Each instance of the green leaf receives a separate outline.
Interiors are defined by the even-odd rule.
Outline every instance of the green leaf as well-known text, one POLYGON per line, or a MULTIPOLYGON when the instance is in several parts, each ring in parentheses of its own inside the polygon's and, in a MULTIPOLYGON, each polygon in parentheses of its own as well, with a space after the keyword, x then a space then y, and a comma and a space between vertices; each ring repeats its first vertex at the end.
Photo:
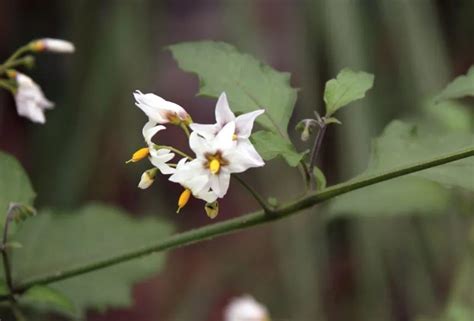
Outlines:
POLYGON ((34 192, 29 179, 23 168, 15 158, 5 153, 0 152, 0 228, 2 228, 4 224, 6 214, 10 203, 19 203, 27 205, 32 205, 35 197, 35 192, 34 192))
POLYGON ((313 174, 316 180, 316 185, 318 190, 322 190, 322 189, 326 188, 327 182, 326 178, 323 172, 316 166, 315 166, 313 170, 313 174))
MULTIPOLYGON (((330 210, 333 215, 346 214, 369 215, 386 215, 424 213, 441 213, 449 206, 452 194, 449 188, 453 186, 474 191, 474 159, 473 157, 453 162, 365 188, 340 196, 330 203, 330 210)), ((388 125, 381 136, 374 141, 369 167, 360 177, 388 171, 401 166, 411 164, 474 145, 474 135, 461 132, 439 135, 419 129, 415 126, 398 121, 395 121, 388 125)))
POLYGON ((434 99, 438 101, 442 100, 462 98, 468 96, 474 96, 474 66, 471 66, 466 75, 463 75, 456 78, 444 88, 438 96, 434 99))
POLYGON ((267 111, 261 116, 256 121, 268 129, 277 130, 281 134, 286 135, 289 120, 292 114, 298 91, 290 86, 290 74, 278 72, 249 55, 240 52, 233 46, 223 42, 201 41, 176 44, 168 47, 182 70, 198 74, 200 85, 199 94, 212 97, 218 97, 222 92, 226 92, 231 108, 235 112, 247 112, 262 108, 267 111))
MULTIPOLYGON (((145 247, 170 234, 172 230, 170 225, 155 218, 132 219, 122 210, 95 204, 87 206, 76 212, 60 212, 44 211, 24 223, 13 239, 23 244, 23 249, 12 252, 12 264, 15 268, 13 277, 15 281, 21 283, 57 271, 79 267, 123 254, 131 250, 145 247)), ((143 280, 158 272, 163 264, 164 254, 155 254, 51 284, 51 288, 55 289, 71 299, 77 310, 78 315, 84 314, 87 309, 104 310, 108 307, 126 307, 132 304, 131 287, 137 282, 143 280)))
POLYGON ((50 287, 44 286, 34 286, 25 292, 20 298, 20 305, 28 307, 42 311, 55 311, 63 314, 70 315, 76 315, 77 313, 76 308, 69 298, 65 296, 58 291, 50 287))
POLYGON ((374 77, 372 74, 361 72, 356 72, 346 68, 344 69, 338 74, 336 79, 332 79, 326 82, 324 94, 324 100, 326 104, 326 117, 330 117, 335 112, 342 107, 365 96, 366 91, 373 87, 374 77))
POLYGON ((266 131, 259 131, 251 135, 251 140, 257 150, 264 160, 270 160, 278 156, 282 156, 291 167, 296 167, 305 155, 307 151, 300 153, 296 151, 293 145, 284 139, 280 136, 272 132, 266 131))

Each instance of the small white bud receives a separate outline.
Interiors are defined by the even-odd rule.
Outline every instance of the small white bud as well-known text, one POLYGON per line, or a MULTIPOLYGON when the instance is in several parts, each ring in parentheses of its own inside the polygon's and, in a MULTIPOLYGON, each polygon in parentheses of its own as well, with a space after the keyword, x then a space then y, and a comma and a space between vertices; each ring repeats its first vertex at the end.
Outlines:
POLYGON ((152 185, 155 179, 157 173, 157 169, 155 167, 144 172, 143 173, 141 176, 140 183, 139 181, 138 187, 141 189, 146 189, 152 185))
POLYGON ((36 52, 47 51, 57 53, 73 53, 75 50, 74 44, 68 41, 60 39, 47 38, 43 38, 32 42, 31 46, 32 50, 36 52))

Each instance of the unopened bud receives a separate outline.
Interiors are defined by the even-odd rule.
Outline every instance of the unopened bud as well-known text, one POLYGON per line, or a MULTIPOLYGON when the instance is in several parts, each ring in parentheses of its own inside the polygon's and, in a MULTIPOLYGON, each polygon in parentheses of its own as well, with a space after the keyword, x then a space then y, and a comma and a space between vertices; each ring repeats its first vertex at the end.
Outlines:
POLYGON ((59 39, 48 38, 44 38, 31 42, 30 47, 33 52, 41 52, 45 51, 57 53, 71 53, 75 51, 75 47, 71 42, 59 39))
POLYGON ((215 201, 211 203, 206 203, 205 208, 206 213, 209 218, 213 219, 218 216, 219 210, 219 206, 218 201, 215 201))
POLYGON ((300 132, 301 132, 301 140, 303 141, 307 141, 310 137, 313 132, 315 127, 317 123, 315 119, 303 119, 296 125, 295 129, 300 132))
POLYGON ((158 170, 157 168, 153 168, 143 172, 139 183, 138 186, 141 189, 146 189, 152 185, 154 181, 157 174, 158 170))

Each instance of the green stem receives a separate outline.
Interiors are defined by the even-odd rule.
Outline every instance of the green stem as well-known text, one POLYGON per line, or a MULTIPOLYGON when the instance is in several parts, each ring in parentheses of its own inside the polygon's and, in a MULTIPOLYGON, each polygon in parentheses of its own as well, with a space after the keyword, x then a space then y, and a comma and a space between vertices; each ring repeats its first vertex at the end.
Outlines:
POLYGON ((232 175, 232 177, 236 179, 254 198, 259 204, 266 213, 272 213, 272 211, 263 198, 244 180, 238 176, 236 175, 232 175))
POLYGON ((28 45, 23 46, 18 49, 6 60, 4 64, 7 64, 15 60, 22 55, 30 51, 31 51, 30 43, 26 44, 28 45))
POLYGON ((182 123, 181 122, 180 126, 183 130, 187 137, 189 138, 190 134, 190 132, 186 124, 182 123))
POLYGON ((4 80, 0 79, 0 87, 5 89, 9 91, 13 94, 15 93, 16 89, 16 88, 12 85, 6 80, 4 80))
POLYGON ((6 62, 2 65, 0 65, 0 75, 7 71, 9 69, 15 68, 15 67, 24 65, 28 65, 32 64, 34 58, 31 56, 24 56, 26 57, 8 62, 6 62))
MULTIPOLYGON (((272 211, 272 215, 267 215, 263 210, 218 223, 174 235, 166 239, 158 241, 153 245, 135 249, 123 254, 64 270, 54 271, 35 277, 20 282, 14 292, 21 293, 33 286, 48 284, 104 268, 153 253, 188 245, 245 229, 250 227, 267 223, 295 214, 303 210, 343 194, 391 179, 462 159, 474 156, 474 147, 470 147, 426 161, 412 164, 381 173, 355 179, 351 181, 335 185, 319 192, 314 192, 272 211)), ((0 297, 4 301, 8 297, 0 297)))

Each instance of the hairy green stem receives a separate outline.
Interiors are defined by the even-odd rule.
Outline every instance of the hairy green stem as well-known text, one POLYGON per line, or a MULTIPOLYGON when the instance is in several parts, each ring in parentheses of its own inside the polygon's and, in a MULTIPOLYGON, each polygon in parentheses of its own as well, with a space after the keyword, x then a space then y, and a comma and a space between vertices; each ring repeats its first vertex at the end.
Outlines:
POLYGON ((24 57, 19 59, 4 63, 3 65, 0 65, 0 74, 1 74, 5 73, 8 69, 11 69, 18 66, 27 65, 31 64, 34 61, 32 56, 26 56, 24 57))
MULTIPOLYGON (((343 194, 398 177, 466 158, 474 156, 474 146, 425 161, 412 164, 376 174, 366 176, 333 186, 318 192, 313 192, 297 200, 284 205, 272 211, 272 215, 267 215, 263 210, 218 223, 209 225, 174 235, 166 239, 157 241, 154 245, 131 250, 120 255, 108 258, 92 263, 81 265, 64 270, 57 270, 25 280, 19 282, 15 289, 15 293, 22 293, 32 286, 47 284, 87 273, 157 252, 168 250, 210 239, 258 225, 281 219, 343 194)), ((3 301, 8 298, 0 297, 3 301)))
POLYGON ((313 173, 314 168, 316 165, 317 158, 319 154, 322 144, 327 126, 325 123, 321 123, 316 137, 314 143, 311 153, 309 164, 309 168, 311 180, 311 184, 310 184, 312 189, 317 189, 315 176, 313 173))

